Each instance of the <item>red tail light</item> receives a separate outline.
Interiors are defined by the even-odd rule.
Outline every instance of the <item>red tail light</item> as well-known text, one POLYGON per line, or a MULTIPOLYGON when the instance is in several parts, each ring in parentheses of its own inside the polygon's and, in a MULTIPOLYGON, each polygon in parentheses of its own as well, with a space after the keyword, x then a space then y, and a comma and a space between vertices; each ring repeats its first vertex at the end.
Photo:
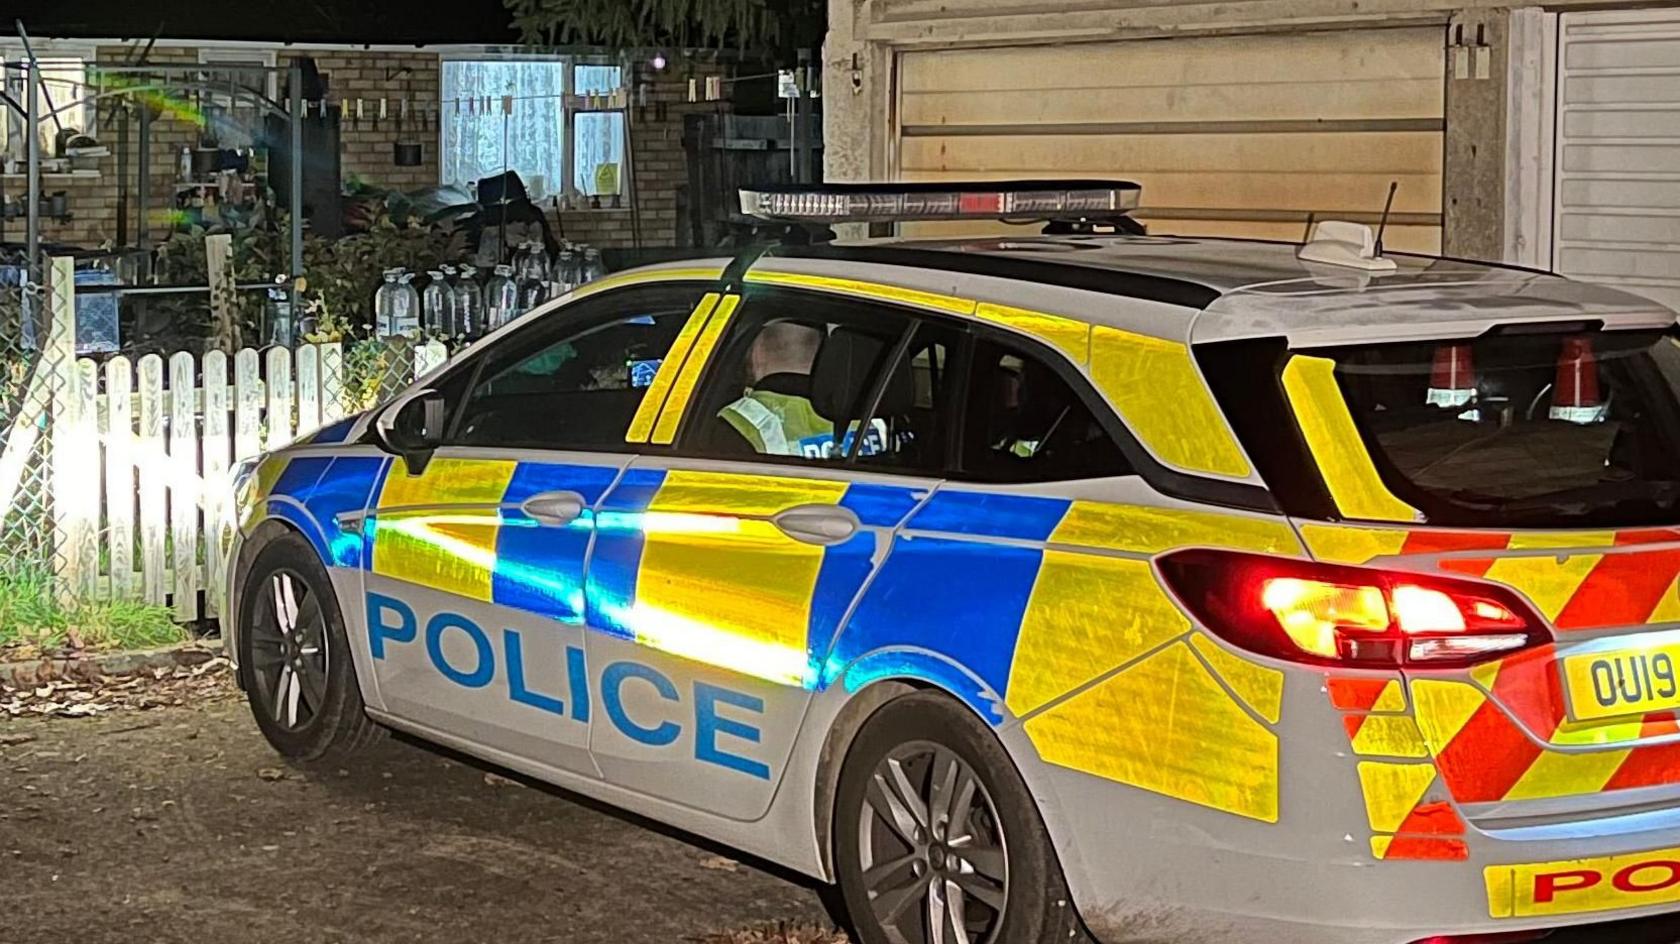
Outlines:
POLYGON ((1158 563, 1163 576, 1183 605, 1207 628, 1233 644, 1256 653, 1303 663, 1393 668, 1405 666, 1464 667, 1551 641, 1551 634, 1539 616, 1514 593, 1505 588, 1453 578, 1311 562, 1224 551, 1192 550, 1164 556, 1158 563))

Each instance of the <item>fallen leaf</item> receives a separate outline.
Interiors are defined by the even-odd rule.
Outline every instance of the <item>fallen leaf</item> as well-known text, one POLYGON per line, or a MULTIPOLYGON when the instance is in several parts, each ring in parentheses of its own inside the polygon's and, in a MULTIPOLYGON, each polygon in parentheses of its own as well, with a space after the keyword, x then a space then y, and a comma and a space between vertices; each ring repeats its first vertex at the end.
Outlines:
POLYGON ((284 770, 280 768, 267 767, 258 769, 257 775, 260 779, 271 782, 283 780, 286 775, 284 770))
POLYGON ((793 925, 784 922, 776 925, 753 927, 689 938, 698 944, 850 944, 850 939, 841 931, 803 924, 793 925))
POLYGON ((16 733, 10 734, 0 733, 0 747, 5 747, 21 745, 36 740, 36 736, 32 734, 16 733))

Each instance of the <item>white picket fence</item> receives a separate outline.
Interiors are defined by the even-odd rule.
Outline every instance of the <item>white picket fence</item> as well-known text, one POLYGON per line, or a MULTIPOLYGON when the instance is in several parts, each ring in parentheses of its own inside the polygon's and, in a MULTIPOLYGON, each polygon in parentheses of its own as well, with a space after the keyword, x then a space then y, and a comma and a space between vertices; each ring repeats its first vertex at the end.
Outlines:
MULTIPOLYGON (((133 361, 120 355, 99 363, 83 357, 51 370, 51 483, 56 571, 62 592, 82 598, 129 599, 170 606, 180 621, 214 617, 224 574, 223 539, 232 522, 231 468, 239 461, 288 444, 369 404, 348 401, 344 348, 336 343, 226 353, 147 355, 133 361)), ((388 391, 444 362, 448 353, 441 343, 429 342, 401 348, 383 379, 388 391)), ((56 323, 55 338, 74 338, 74 326, 56 323)), ((54 315, 75 310, 55 297, 54 315)))

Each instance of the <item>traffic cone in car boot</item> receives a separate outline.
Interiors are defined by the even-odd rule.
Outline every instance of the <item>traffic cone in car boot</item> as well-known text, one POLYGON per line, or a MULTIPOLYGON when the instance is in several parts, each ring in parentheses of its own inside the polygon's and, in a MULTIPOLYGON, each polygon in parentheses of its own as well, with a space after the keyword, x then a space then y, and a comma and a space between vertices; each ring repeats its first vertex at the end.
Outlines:
POLYGON ((1430 405, 1446 408, 1460 407, 1468 404, 1475 398, 1476 382, 1470 344, 1440 344, 1435 350, 1430 386, 1427 393, 1426 402, 1430 405))
POLYGON ((1590 340, 1584 336, 1564 339, 1558 363, 1551 407, 1549 413, 1550 418, 1578 424, 1589 424, 1599 422, 1604 418, 1604 408, 1600 399, 1597 368, 1590 340))

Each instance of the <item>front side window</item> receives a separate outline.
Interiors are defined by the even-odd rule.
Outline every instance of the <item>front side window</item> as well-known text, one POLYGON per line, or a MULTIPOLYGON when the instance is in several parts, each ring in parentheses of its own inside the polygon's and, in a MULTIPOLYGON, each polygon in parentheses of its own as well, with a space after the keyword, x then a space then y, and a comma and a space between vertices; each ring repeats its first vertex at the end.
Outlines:
POLYGON ((1542 333, 1492 333, 1476 339, 1378 345, 1329 352, 1341 390, 1380 475, 1397 496, 1422 510, 1431 523, 1452 526, 1578 527, 1676 523, 1680 515, 1680 342, 1670 333, 1650 331, 1546 331, 1542 333))
POLYGON ((715 458, 767 457, 775 460, 918 471, 937 469, 944 453, 947 404, 945 366, 961 334, 951 328, 905 316, 893 310, 781 292, 757 292, 748 299, 709 372, 698 412, 690 417, 685 450, 715 458))
POLYGON ((963 439, 962 470, 966 476, 998 482, 1040 482, 1078 480, 1131 474, 1120 448, 1073 385, 1044 354, 1009 340, 982 338, 975 346, 963 439))
POLYGON ((542 317, 532 326, 511 336, 484 355, 455 423, 451 441, 458 445, 579 450, 623 451, 626 432, 670 347, 700 299, 700 289, 651 288, 627 290, 569 305, 542 317))

